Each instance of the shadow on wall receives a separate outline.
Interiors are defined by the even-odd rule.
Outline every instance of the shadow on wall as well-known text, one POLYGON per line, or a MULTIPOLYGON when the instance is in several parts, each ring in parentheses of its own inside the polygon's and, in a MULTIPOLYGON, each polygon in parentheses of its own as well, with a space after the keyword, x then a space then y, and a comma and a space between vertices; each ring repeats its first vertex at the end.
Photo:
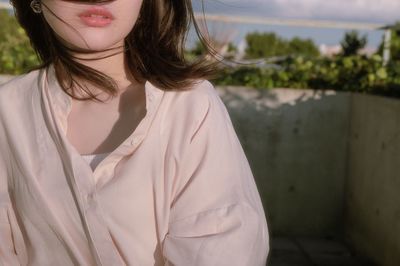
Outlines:
POLYGON ((350 98, 348 93, 338 94, 331 91, 297 90, 286 89, 272 90, 259 90, 236 87, 219 87, 218 90, 231 116, 232 122, 240 139, 253 171, 273 234, 292 236, 332 236, 340 234, 343 230, 344 198, 344 188, 346 176, 347 137, 349 133, 349 124, 350 98))

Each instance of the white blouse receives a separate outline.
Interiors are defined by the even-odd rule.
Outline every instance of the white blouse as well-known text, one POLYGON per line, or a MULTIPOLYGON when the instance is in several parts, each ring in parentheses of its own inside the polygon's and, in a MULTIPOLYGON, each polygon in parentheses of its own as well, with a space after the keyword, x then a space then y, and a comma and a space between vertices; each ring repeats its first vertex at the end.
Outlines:
POLYGON ((157 266, 265 266, 269 248, 269 234, 265 215, 259 194, 247 159, 235 132, 226 108, 212 84, 207 81, 199 81, 187 91, 167 91, 145 82, 146 114, 129 137, 108 155, 82 156, 66 138, 68 115, 71 110, 71 97, 62 90, 55 77, 54 68, 50 66, 15 78, 0 87, 0 266, 28 265, 33 266, 124 266, 128 265, 157 266))

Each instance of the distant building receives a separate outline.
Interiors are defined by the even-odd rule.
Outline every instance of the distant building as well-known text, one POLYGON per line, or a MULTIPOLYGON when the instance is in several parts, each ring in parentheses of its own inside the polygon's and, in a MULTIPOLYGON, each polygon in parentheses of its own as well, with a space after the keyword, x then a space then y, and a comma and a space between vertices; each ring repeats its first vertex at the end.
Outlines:
MULTIPOLYGON (((322 56, 323 55, 329 57, 331 57, 338 54, 342 51, 341 45, 340 44, 334 45, 329 45, 323 44, 319 46, 319 50, 322 56)), ((360 54, 370 56, 375 53, 376 53, 377 49, 378 48, 372 47, 366 47, 362 49, 361 49, 359 53, 360 54)))
POLYGON ((374 54, 378 51, 378 49, 374 47, 366 47, 362 49, 361 48, 360 54, 364 54, 368 56, 370 56, 374 54))
POLYGON ((320 54, 326 56, 331 57, 341 52, 342 50, 341 46, 339 45, 331 45, 321 44, 319 47, 320 54))

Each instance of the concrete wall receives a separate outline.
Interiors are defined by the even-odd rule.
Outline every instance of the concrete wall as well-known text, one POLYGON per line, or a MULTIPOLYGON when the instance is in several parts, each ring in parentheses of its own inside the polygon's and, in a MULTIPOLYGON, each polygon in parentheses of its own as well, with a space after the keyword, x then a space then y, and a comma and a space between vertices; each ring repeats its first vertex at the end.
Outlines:
POLYGON ((400 266, 400 169, 400 100, 368 95, 287 89, 271 90, 257 90, 235 87, 219 87, 219 92, 228 109, 234 125, 253 170, 273 234, 295 236, 319 236, 336 235, 343 236, 354 250, 374 260, 379 266, 400 266))
POLYGON ((349 127, 349 115, 350 101, 349 94, 345 93, 338 94, 330 91, 296 90, 289 89, 269 90, 258 90, 236 87, 218 87, 219 92, 231 115, 232 121, 248 158, 261 194, 272 232, 277 235, 312 236, 335 235, 342 230, 343 221, 344 185, 346 174, 347 139, 349 127))
POLYGON ((391 266, 400 266, 400 140, 400 101, 381 97, 362 95, 354 95, 352 101, 351 122, 351 139, 349 147, 349 169, 346 188, 346 218, 345 222, 347 239, 360 251, 375 259, 380 265, 391 266))

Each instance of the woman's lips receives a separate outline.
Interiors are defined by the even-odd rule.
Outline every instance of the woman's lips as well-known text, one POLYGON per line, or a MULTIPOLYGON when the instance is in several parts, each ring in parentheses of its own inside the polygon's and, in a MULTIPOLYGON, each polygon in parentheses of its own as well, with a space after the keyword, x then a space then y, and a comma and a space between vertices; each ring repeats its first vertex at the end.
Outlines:
POLYGON ((114 18, 112 14, 106 9, 105 8, 100 6, 95 6, 97 7, 92 7, 86 10, 78 15, 84 24, 91 27, 104 27, 110 24, 114 18))

